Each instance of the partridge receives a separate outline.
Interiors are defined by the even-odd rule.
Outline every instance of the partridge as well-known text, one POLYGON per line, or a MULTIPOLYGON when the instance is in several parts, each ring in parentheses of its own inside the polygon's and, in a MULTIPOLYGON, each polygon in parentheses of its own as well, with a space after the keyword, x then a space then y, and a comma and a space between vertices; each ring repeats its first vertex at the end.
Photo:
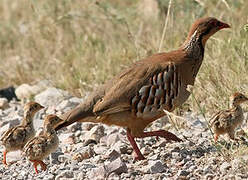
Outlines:
POLYGON ((33 137, 35 136, 35 131, 33 125, 33 118, 36 112, 37 112, 43 108, 45 108, 39 104, 35 102, 28 102, 24 107, 24 117, 20 125, 19 125, 15 127, 11 128, 5 132, 3 134, 0 140, 2 141, 2 145, 5 146, 5 150, 3 154, 3 164, 7 165, 6 160, 6 156, 8 152, 12 151, 21 150, 27 142, 29 140, 33 137))
POLYGON ((152 136, 164 137, 167 140, 182 141, 178 137, 168 131, 162 130, 150 132, 143 132, 146 126, 157 119, 165 115, 163 109, 170 112, 182 104, 188 99, 190 92, 186 90, 188 85, 194 85, 195 79, 203 60, 204 54, 204 49, 207 39, 218 31, 224 28, 229 28, 229 25, 211 17, 197 19, 192 26, 185 41, 179 49, 166 53, 161 53, 155 54, 145 59, 138 61, 102 86, 77 107, 66 113, 61 118, 65 121, 58 126, 57 125, 56 130, 69 125, 75 122, 88 122, 103 123, 109 125, 115 125, 125 127, 127 131, 127 137, 131 144, 136 154, 136 160, 142 160, 144 158, 137 145, 134 138, 142 138, 152 136))
POLYGON ((54 129, 54 126, 59 123, 63 121, 61 119, 55 115, 47 115, 44 121, 44 126, 43 124, 44 129, 43 133, 33 138, 29 141, 27 143, 24 147, 23 150, 23 155, 24 155, 32 162, 35 169, 35 171, 38 175, 38 171, 37 166, 40 165, 43 171, 47 170, 46 169, 46 164, 41 160, 45 159, 48 155, 56 150, 59 144, 59 140, 57 135, 54 129))
POLYGON ((236 127, 237 127, 242 124, 244 119, 243 112, 243 111, 240 105, 241 104, 244 102, 248 101, 248 98, 242 94, 240 93, 234 93, 230 98, 230 109, 217 112, 210 120, 210 126, 212 129, 215 135, 214 137, 215 143, 218 139, 219 135, 224 134, 228 134, 228 135, 231 139, 235 140, 234 136, 236 127))

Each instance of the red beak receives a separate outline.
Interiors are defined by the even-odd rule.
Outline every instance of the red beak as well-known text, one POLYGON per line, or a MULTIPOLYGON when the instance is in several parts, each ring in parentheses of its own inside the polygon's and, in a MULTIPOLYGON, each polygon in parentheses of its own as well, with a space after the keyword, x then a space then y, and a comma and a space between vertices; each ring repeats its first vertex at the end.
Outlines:
POLYGON ((231 26, 225 23, 221 22, 220 23, 219 29, 227 28, 231 28, 231 26))

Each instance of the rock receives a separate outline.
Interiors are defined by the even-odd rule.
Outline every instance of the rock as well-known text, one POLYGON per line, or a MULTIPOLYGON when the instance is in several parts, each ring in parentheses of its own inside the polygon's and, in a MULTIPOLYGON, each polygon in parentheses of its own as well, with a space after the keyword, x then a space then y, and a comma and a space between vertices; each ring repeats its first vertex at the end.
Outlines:
POLYGON ((98 155, 102 155, 110 148, 105 147, 107 146, 103 146, 100 144, 98 144, 94 146, 94 152, 98 155))
POLYGON ((63 133, 59 135, 59 139, 62 145, 63 144, 73 144, 74 142, 74 134, 72 133, 63 133))
POLYGON ((243 162, 239 159, 235 158, 235 159, 231 161, 232 168, 235 170, 238 170, 240 166, 242 163, 243 162))
POLYGON ((45 174, 44 179, 49 180, 54 180, 55 179, 53 174, 48 174, 50 175, 46 175, 45 174))
POLYGON ((1 98, 5 98, 9 101, 11 101, 13 99, 19 100, 18 99, 15 92, 15 88, 13 86, 9 86, 11 87, 8 87, 0 89, 0 96, 1 98))
POLYGON ((191 173, 185 170, 179 170, 177 174, 179 176, 187 176, 191 173))
POLYGON ((141 149, 141 153, 146 156, 147 155, 154 155, 152 154, 153 152, 150 146, 146 146, 142 148, 141 149))
POLYGON ((52 163, 56 163, 60 160, 58 160, 59 156, 64 154, 64 153, 57 151, 53 153, 51 153, 52 163))
POLYGON ((73 132, 74 133, 79 130, 80 132, 82 130, 81 125, 82 123, 77 122, 75 123, 74 123, 67 127, 69 131, 73 132))
POLYGON ((0 98, 0 109, 5 109, 9 107, 8 100, 5 98, 0 98))
POLYGON ((72 98, 64 100, 57 106, 56 107, 57 110, 64 112, 66 112, 74 108, 82 102, 82 99, 76 97, 72 97, 72 98))
POLYGON ((20 99, 29 99, 32 95, 33 97, 32 87, 28 84, 24 84, 20 85, 20 86, 16 88, 15 93, 19 100, 20 99))
POLYGON ((100 138, 104 136, 104 127, 101 125, 97 125, 99 126, 94 126, 91 130, 85 133, 83 137, 81 136, 82 137, 82 141, 85 142, 86 145, 89 144, 88 142, 92 143, 93 142, 99 143, 100 139, 100 138))
POLYGON ((123 174, 121 173, 126 173, 128 170, 126 164, 120 159, 122 158, 117 158, 117 159, 113 161, 106 165, 102 166, 98 168, 96 168, 91 171, 90 170, 89 177, 94 179, 96 177, 100 179, 104 179, 105 178, 112 173, 114 173, 118 175, 123 174))
POLYGON ((73 160, 77 160, 79 162, 83 161, 83 160, 91 158, 94 154, 94 151, 92 146, 88 146, 86 147, 82 147, 76 152, 75 153, 72 158, 73 160))
POLYGON ((180 158, 180 154, 177 152, 172 152, 172 158, 175 159, 179 159, 180 158))
POLYGON ((111 134, 107 136, 107 141, 106 139, 107 146, 111 147, 112 146, 117 142, 120 141, 120 138, 118 133, 115 133, 111 134))
POLYGON ((64 171, 62 172, 56 176, 55 180, 60 180, 66 178, 66 179, 71 178, 73 178, 74 177, 73 172, 69 171, 64 171))
POLYGON ((70 96, 68 92, 52 87, 53 88, 49 88, 39 94, 36 95, 34 99, 35 99, 35 101, 45 106, 52 106, 56 105, 60 102, 66 98, 68 98, 70 96))
POLYGON ((221 172, 224 173, 231 168, 231 165, 227 162, 225 162, 221 164, 220 169, 221 172))
POLYGON ((61 163, 66 161, 71 160, 71 156, 70 155, 62 154, 58 156, 58 161, 61 162, 61 163))
POLYGON ((213 174, 209 173, 205 175, 203 179, 210 180, 214 178, 216 176, 213 174))
POLYGON ((83 162, 80 162, 78 163, 79 167, 79 171, 88 172, 93 169, 96 169, 96 166, 93 164, 92 163, 88 164, 87 164, 83 162))
POLYGON ((94 126, 97 126, 97 124, 88 122, 86 123, 81 123, 81 126, 82 130, 87 131, 91 130, 94 126))
POLYGON ((6 125, 8 125, 8 129, 9 128, 16 126, 20 124, 20 118, 16 116, 17 117, 12 118, 14 119, 7 118, 6 121, 2 122, 1 124, 2 128, 6 125))
POLYGON ((107 164, 105 168, 107 171, 108 176, 111 173, 115 173, 119 175, 119 174, 126 173, 128 170, 126 164, 120 159, 122 158, 118 158, 116 159, 108 164, 107 164))
POLYGON ((111 150, 111 149, 108 151, 107 152, 105 155, 105 156, 108 160, 109 158, 111 162, 112 161, 120 157, 122 155, 120 153, 115 150, 111 150))
POLYGON ((101 166, 103 167, 95 168, 88 173, 87 176, 91 179, 105 179, 107 176, 107 172, 105 168, 105 166, 101 166))
POLYGON ((156 173, 161 173, 166 172, 167 168, 167 166, 163 164, 160 160, 157 160, 153 161, 148 161, 148 169, 149 173, 155 174, 156 173))

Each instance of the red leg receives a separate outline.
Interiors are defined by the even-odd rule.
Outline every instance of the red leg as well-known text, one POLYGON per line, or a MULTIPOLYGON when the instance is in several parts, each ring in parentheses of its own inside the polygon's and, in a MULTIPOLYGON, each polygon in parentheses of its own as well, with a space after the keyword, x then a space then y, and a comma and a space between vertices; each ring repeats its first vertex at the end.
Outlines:
POLYGON ((173 140, 174 141, 181 142, 182 140, 172 133, 169 132, 164 130, 160 130, 158 131, 147 132, 143 132, 143 134, 142 134, 137 138, 141 138, 153 136, 162 137, 169 141, 173 140))
POLYGON ((39 160, 37 160, 41 167, 43 171, 46 171, 47 167, 47 166, 43 161, 39 160))
POLYGON ((38 170, 37 167, 39 163, 39 162, 35 160, 29 160, 34 163, 33 164, 36 174, 38 174, 38 170))
POLYGON ((135 160, 144 160, 145 159, 141 152, 140 153, 139 147, 138 147, 136 142, 135 141, 133 136, 131 135, 130 130, 127 130, 127 137, 130 142, 130 143, 132 146, 136 154, 135 160))
POLYGON ((7 151, 6 149, 3 153, 3 161, 2 161, 4 165, 7 165, 6 159, 7 151))
POLYGON ((216 134, 214 137, 214 141, 217 142, 219 135, 216 134))

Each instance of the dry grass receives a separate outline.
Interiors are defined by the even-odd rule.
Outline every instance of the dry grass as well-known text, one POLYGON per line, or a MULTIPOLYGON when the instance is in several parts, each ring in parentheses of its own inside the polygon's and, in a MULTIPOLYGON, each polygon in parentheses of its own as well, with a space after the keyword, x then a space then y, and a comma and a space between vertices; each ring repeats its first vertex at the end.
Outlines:
MULTIPOLYGON (((80 88, 83 93, 102 83, 119 72, 126 66, 135 61, 158 51, 162 33, 169 0, 159 0, 159 8, 155 8, 149 13, 150 5, 141 7, 139 0, 103 0, 99 1, 89 0, 78 1, 68 0, 55 1, 47 0, 38 1, 32 0, 1 0, 0 5, 0 46, 1 50, 0 57, 1 64, 0 69, 0 83, 1 87, 13 84, 18 85, 22 83, 28 83, 42 79, 50 79, 57 86, 68 90, 78 95, 80 88)), ((204 62, 198 75, 194 90, 195 97, 199 101, 204 112, 211 112, 217 109, 227 107, 228 96, 235 91, 240 91, 246 93, 248 79, 247 70, 248 50, 247 46, 248 38, 248 32, 245 31, 244 26, 248 20, 248 1, 244 0, 236 1, 227 0, 223 1, 216 0, 210 1, 205 0, 191 1, 173 0, 163 45, 163 52, 175 49, 183 42, 190 26, 195 19, 202 16, 213 16, 231 24, 232 28, 216 34, 207 44, 204 62)), ((183 107, 196 111, 200 111, 196 103, 191 97, 183 107)))

